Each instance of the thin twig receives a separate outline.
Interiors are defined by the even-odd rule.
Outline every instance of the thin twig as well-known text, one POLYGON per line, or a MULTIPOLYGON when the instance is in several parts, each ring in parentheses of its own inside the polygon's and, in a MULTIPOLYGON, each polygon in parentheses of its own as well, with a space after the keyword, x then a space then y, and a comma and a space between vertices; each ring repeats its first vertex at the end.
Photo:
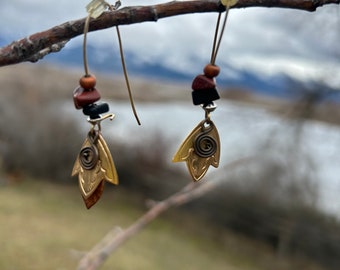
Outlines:
MULTIPOLYGON (((128 7, 113 11, 103 13, 99 18, 91 19, 91 23, 89 31, 94 31, 109 28, 120 25, 134 24, 149 21, 156 21, 163 18, 180 15, 196 13, 221 12, 226 8, 221 4, 219 0, 196 0, 194 1, 174 1, 162 4, 146 6, 142 6, 128 7)), ((67 22, 42 32, 36 33, 7 45, 0 49, 0 66, 4 66, 29 61, 39 52, 56 44, 67 41, 84 33, 84 26, 86 18, 67 22)), ((340 4, 340 0, 248 0, 239 0, 237 4, 230 8, 263 7, 271 7, 297 9, 308 11, 314 11, 320 6, 332 4, 340 4)))
MULTIPOLYGON (((103 264, 110 255, 125 243, 125 242, 138 233, 148 224, 161 214, 173 207, 185 204, 211 191, 219 186, 227 177, 225 173, 222 178, 221 176, 217 179, 206 179, 199 182, 191 182, 178 192, 165 199, 154 204, 147 212, 131 225, 129 227, 113 236, 106 236, 90 251, 81 259, 78 265, 78 270, 96 270, 103 264)), ((255 157, 247 157, 228 163, 222 170, 227 173, 231 170, 248 162, 255 157)))

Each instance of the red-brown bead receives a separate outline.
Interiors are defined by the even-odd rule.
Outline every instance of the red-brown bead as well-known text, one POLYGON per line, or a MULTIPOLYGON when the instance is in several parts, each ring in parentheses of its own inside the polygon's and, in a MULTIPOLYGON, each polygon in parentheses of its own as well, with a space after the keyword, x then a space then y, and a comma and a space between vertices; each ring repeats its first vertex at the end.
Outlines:
POLYGON ((80 86, 76 88, 73 93, 73 99, 76 109, 81 109, 88 105, 92 104, 97 101, 101 98, 100 93, 96 90, 98 89, 94 88, 91 90, 87 90, 80 86))
POLYGON ((192 89, 196 91, 204 90, 213 89, 217 86, 216 85, 213 79, 208 77, 204 75, 200 75, 196 76, 192 83, 192 89))
POLYGON ((210 78, 213 78, 218 76, 220 72, 220 70, 219 66, 210 64, 207 64, 204 68, 204 70, 203 71, 206 76, 210 78))
POLYGON ((84 76, 80 78, 79 83, 81 87, 87 90, 93 89, 94 88, 96 84, 96 80, 95 76, 91 75, 84 75, 84 76))

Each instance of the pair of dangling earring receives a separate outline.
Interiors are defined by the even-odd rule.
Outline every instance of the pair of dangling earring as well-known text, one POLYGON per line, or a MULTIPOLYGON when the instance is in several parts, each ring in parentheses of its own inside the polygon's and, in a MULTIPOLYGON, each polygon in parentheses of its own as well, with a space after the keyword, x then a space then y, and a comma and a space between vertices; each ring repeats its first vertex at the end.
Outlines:
MULTIPOLYGON (((86 53, 86 39, 89 27, 90 19, 99 17, 106 9, 114 10, 120 7, 120 1, 116 2, 115 6, 111 6, 103 0, 94 0, 87 5, 88 16, 85 21, 84 32, 83 55, 85 75, 79 79, 79 86, 73 91, 73 98, 76 109, 82 109, 84 114, 88 116, 88 121, 92 126, 86 138, 76 159, 72 172, 72 176, 78 175, 80 191, 86 206, 89 209, 99 200, 103 192, 105 181, 117 185, 119 181, 117 172, 109 149, 101 133, 101 121, 108 119, 113 120, 114 114, 109 113, 109 105, 106 103, 95 103, 100 100, 100 95, 96 87, 96 79, 93 75, 89 74, 86 53)), ((216 108, 214 101, 220 98, 216 86, 215 78, 219 75, 220 69, 215 63, 225 27, 229 9, 229 7, 235 4, 238 0, 221 0, 226 7, 225 17, 220 31, 221 12, 219 13, 216 27, 210 63, 206 65, 201 75, 196 76, 192 83, 192 99, 194 105, 200 105, 205 112, 205 117, 192 131, 180 146, 173 158, 172 162, 186 162, 190 175, 194 181, 198 181, 203 178, 210 166, 218 168, 220 157, 220 141, 218 131, 211 118, 211 114, 216 108)), ((133 101, 125 64, 121 40, 118 26, 116 26, 123 69, 133 112, 139 125, 140 124, 133 101)))

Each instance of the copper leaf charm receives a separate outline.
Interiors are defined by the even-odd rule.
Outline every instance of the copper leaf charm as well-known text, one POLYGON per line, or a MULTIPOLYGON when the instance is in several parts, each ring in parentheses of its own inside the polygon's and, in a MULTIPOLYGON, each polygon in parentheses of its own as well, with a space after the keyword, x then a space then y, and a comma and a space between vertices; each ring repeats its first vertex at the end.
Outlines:
POLYGON ((72 171, 72 176, 78 175, 79 187, 83 198, 87 207, 89 208, 98 201, 103 191, 104 180, 114 184, 118 184, 118 175, 109 150, 105 141, 98 130, 94 135, 90 133, 84 142, 80 152, 77 158, 72 171))

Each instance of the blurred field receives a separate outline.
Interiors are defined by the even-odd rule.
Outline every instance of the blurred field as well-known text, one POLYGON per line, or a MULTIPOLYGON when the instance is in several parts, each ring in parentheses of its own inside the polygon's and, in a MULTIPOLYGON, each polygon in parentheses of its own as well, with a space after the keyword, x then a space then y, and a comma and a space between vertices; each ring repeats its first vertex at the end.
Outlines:
MULTIPOLYGON (((100 202, 90 210, 85 209, 76 185, 59 185, 42 181, 35 181, 30 179, 16 184, 1 186, 0 191, 0 241, 1 245, 0 260, 0 269, 4 270, 15 269, 32 269, 36 270, 55 269, 75 269, 83 251, 89 250, 110 230, 116 226, 125 227, 129 225, 144 212, 142 205, 138 206, 139 197, 120 189, 111 190, 109 186, 100 202)), ((164 269, 206 269, 215 270, 280 269, 320 269, 304 262, 278 258, 268 247, 225 231, 220 231, 217 239, 216 232, 212 234, 213 227, 207 227, 208 223, 193 217, 186 217, 181 213, 177 213, 177 220, 171 213, 154 222, 115 253, 109 259, 102 269, 137 269, 141 270, 164 269)))
MULTIPOLYGON (((0 187, 1 200, 0 207, 1 225, 0 236, 1 242, 0 269, 75 269, 77 262, 82 251, 87 250, 98 241, 114 226, 126 226, 139 216, 143 212, 132 205, 132 200, 126 199, 120 191, 112 193, 90 211, 86 210, 81 200, 76 186, 63 186, 30 180, 14 186, 0 187)), ((184 233, 177 225, 161 220, 158 221, 115 254, 103 269, 206 269, 211 263, 212 269, 226 269, 228 256, 223 256, 223 251, 215 250, 214 244, 206 239, 201 239, 193 234, 184 233), (212 253, 212 247, 217 253, 212 253), (213 259, 208 255, 213 255, 213 259)))

